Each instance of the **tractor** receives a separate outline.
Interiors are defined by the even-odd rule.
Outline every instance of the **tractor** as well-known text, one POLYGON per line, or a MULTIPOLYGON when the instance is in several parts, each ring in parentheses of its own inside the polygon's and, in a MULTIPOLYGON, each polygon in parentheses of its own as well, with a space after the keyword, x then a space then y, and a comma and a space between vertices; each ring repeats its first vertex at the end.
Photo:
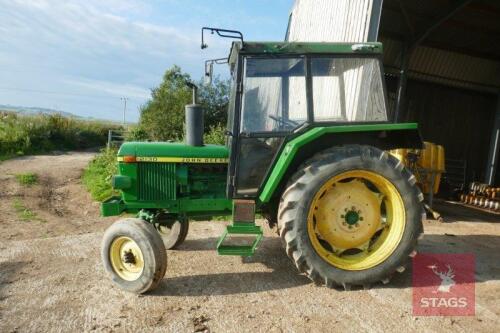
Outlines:
MULTIPOLYGON (((101 254, 105 269, 119 288, 134 293, 143 293, 153 290, 163 279, 167 265, 167 250, 175 249, 186 239, 190 222, 221 216, 233 216, 216 246, 219 255, 252 256, 263 237, 263 227, 256 224, 256 215, 277 230, 287 255, 299 270, 316 284, 347 289, 370 286, 375 283, 388 283, 395 272, 403 272, 410 257, 414 256, 417 241, 422 232, 423 196, 416 183, 416 178, 403 163, 387 151, 398 148, 419 149, 423 143, 416 123, 395 123, 389 114, 382 61, 383 45, 376 43, 247 42, 239 32, 214 28, 202 28, 202 48, 206 47, 203 36, 206 31, 234 39, 227 61, 232 77, 225 145, 208 145, 203 142, 203 110, 196 102, 196 85, 186 82, 193 90, 193 104, 186 106, 186 143, 160 142, 125 142, 117 153, 118 173, 112 179, 113 188, 121 193, 101 203, 102 216, 128 215, 110 226, 104 233, 101 254)), ((210 83, 214 65, 221 59, 205 63, 206 81, 210 83)))

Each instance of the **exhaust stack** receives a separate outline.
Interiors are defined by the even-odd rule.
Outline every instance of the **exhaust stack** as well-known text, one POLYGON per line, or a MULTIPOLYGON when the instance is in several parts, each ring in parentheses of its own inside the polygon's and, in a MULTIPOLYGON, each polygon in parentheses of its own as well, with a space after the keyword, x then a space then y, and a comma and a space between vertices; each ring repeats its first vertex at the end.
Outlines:
POLYGON ((203 146, 204 144, 203 140, 204 128, 204 111, 201 105, 197 104, 197 93, 198 87, 194 84, 190 82, 185 83, 192 89, 193 95, 193 99, 192 103, 185 106, 186 132, 186 144, 193 146, 203 146))

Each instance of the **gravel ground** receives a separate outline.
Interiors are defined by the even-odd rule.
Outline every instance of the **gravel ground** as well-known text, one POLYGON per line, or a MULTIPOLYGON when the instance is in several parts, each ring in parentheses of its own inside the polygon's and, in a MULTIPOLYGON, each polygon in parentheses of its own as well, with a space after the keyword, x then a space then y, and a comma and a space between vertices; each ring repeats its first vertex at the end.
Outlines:
POLYGON ((266 229, 266 237, 254 257, 244 259, 237 257, 218 257, 214 251, 216 239, 223 231, 225 222, 206 222, 192 223, 188 238, 179 250, 168 252, 168 271, 159 288, 151 294, 138 296, 124 292, 113 286, 103 271, 99 256, 100 241, 104 230, 115 219, 103 219, 98 216, 98 205, 92 202, 79 181, 82 170, 92 157, 93 153, 70 153, 58 155, 29 157, 3 162, 0 166, 0 207, 3 213, 0 219, 0 332, 138 332, 192 332, 196 330, 216 332, 321 332, 359 331, 380 332, 404 331, 447 332, 495 332, 500 326, 500 217, 471 211, 460 206, 441 203, 446 223, 425 222, 425 235, 419 246, 419 252, 472 253, 476 254, 476 317, 412 317, 411 270, 396 275, 389 285, 377 285, 369 290, 343 291, 314 286, 308 279, 299 274, 284 252, 274 230, 266 229), (39 173, 41 184, 28 188, 17 185, 14 174, 27 171, 39 173), (37 216, 32 220, 24 221, 14 205, 20 202, 37 216))

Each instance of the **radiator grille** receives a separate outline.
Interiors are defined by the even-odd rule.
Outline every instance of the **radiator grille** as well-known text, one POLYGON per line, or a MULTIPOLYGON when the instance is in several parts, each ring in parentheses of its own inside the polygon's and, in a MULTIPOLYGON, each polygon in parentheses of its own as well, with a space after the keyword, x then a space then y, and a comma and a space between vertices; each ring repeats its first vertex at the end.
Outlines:
POLYGON ((171 163, 138 163, 138 200, 145 201, 151 201, 176 200, 176 171, 175 164, 171 163))

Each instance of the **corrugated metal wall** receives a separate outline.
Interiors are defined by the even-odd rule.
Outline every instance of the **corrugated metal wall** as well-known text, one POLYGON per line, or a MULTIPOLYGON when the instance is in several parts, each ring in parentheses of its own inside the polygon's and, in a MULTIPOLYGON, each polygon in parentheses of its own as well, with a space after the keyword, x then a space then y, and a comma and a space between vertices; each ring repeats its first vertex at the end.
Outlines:
POLYGON ((288 34, 288 41, 303 41, 326 42, 330 41, 345 42, 360 42, 367 41, 369 33, 372 13, 373 0, 296 0, 295 4, 292 10, 288 34))
MULTIPOLYGON (((375 0, 297 0, 292 10, 286 39, 290 41, 315 42, 364 42, 375 38, 380 14, 375 7, 380 9, 381 1, 375 0)), ((367 65, 365 60, 352 60, 348 70, 336 76, 324 76, 313 80, 314 91, 330 90, 332 98, 324 98, 315 101, 315 113, 318 119, 327 117, 341 119, 345 121, 371 121, 388 120, 385 108, 385 101, 379 99, 372 105, 378 105, 379 109, 367 115, 368 92, 371 85, 366 86, 366 81, 371 81, 373 77, 373 64, 367 65), (340 99, 345 99, 343 108, 337 106, 340 99), (337 113, 332 113, 332 110, 337 110, 337 113)), ((370 94, 371 98, 376 98, 375 94, 370 94)), ((329 96, 323 92, 322 96, 329 96)))
MULTIPOLYGON (((409 77, 412 78, 467 89, 496 93, 500 88, 500 60, 496 61, 429 47, 419 46, 415 51, 411 58, 409 66, 409 77)), ((384 64, 386 67, 386 72, 393 73, 399 72, 400 64, 401 43, 392 39, 386 38, 381 38, 381 41, 384 45, 384 64)))
MULTIPOLYGON (((467 160, 468 166, 468 181, 484 179, 490 142, 490 136, 492 129, 497 100, 495 95, 450 87, 422 81, 410 80, 407 87, 408 113, 403 121, 418 122, 424 140, 437 143, 445 147, 446 158, 467 160)), ((397 84, 397 77, 388 77, 387 82, 389 95, 394 97, 397 84)))

